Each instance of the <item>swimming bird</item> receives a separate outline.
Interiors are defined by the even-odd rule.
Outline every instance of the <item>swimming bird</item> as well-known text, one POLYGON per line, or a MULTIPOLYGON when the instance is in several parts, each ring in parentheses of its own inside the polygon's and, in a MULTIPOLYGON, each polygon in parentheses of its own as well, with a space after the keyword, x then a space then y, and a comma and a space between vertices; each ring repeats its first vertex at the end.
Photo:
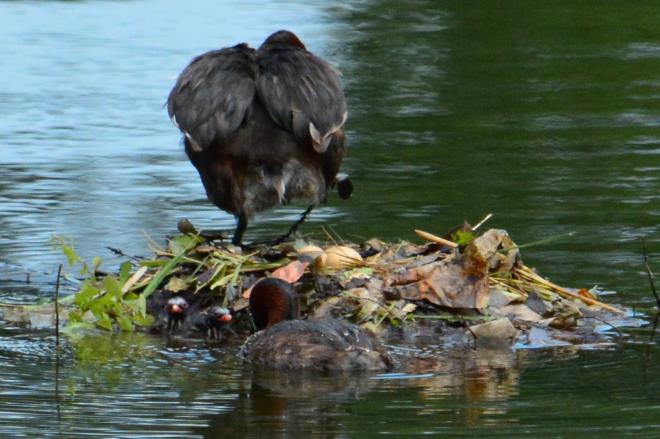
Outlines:
POLYGON ((297 316, 298 311, 293 289, 288 282, 275 278, 265 278, 256 283, 250 293, 249 306, 255 327, 259 330, 248 338, 241 349, 240 356, 246 362, 260 368, 283 369, 309 369, 325 371, 366 370, 382 370, 392 368, 393 361, 383 346, 370 333, 351 323, 332 318, 322 319, 294 320, 297 316))
POLYGON ((186 153, 198 172, 210 202, 237 217, 237 225, 232 241, 236 245, 240 245, 249 220, 255 214, 299 198, 307 200, 311 205, 282 239, 294 231, 314 207, 325 202, 330 189, 336 182, 341 198, 348 198, 353 190, 350 180, 338 172, 346 147, 343 127, 347 117, 347 109, 339 72, 324 60, 311 53, 295 34, 285 29, 271 34, 256 51, 245 43, 208 52, 193 59, 180 75, 168 98, 168 112, 175 125, 182 131, 186 153))

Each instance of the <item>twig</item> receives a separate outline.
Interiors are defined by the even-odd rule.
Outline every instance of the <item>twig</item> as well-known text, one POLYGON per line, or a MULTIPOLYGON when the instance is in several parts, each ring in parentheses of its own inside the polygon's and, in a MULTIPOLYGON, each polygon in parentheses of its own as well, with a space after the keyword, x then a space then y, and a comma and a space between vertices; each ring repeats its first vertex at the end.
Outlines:
MULTIPOLYGON (((372 302, 385 311, 386 315, 391 315, 395 319, 400 319, 397 315, 392 312, 394 308, 381 303, 374 299, 367 297, 363 297, 357 296, 347 291, 343 293, 344 296, 349 297, 355 299, 359 301, 363 300, 372 302)), ((359 323, 363 323, 369 319, 372 313, 366 316, 361 319, 359 323)), ((383 319, 382 318, 381 323, 383 319)))
POLYGON ((566 237, 574 236, 576 232, 569 232, 562 234, 552 236, 535 241, 526 243, 525 244, 517 245, 514 248, 520 249, 527 248, 539 245, 543 245, 562 239, 566 237))
POLYGON ((658 322, 660 315, 660 313, 656 313, 654 320, 654 322, 650 339, 651 342, 653 342, 657 327, 658 322))
MULTIPOLYGON (((55 378, 55 396, 57 416, 58 421, 58 430, 60 430, 62 425, 61 420, 61 408, 60 385, 59 386, 60 379, 60 365, 59 350, 56 350, 55 375, 54 380, 55 378)), ((61 437, 61 430, 60 435, 61 437)))
POLYGON ((660 298, 658 295, 655 285, 655 275, 652 270, 648 261, 648 254, 646 248, 645 240, 646 239, 642 238, 642 246, 644 261, 645 266, 651 287, 654 296, 656 300, 656 305, 660 310, 660 298))
POLYGON ((472 228, 473 231, 477 230, 480 227, 486 222, 493 216, 493 213, 489 213, 480 221, 474 226, 472 228))
POLYGON ((345 242, 345 241, 337 231, 329 224, 327 224, 327 226, 331 233, 338 239, 340 244, 344 244, 345 242))
POLYGON ((588 318, 595 320, 596 320, 607 325, 613 329, 617 332, 619 336, 623 336, 623 334, 617 327, 605 320, 598 317, 592 316, 586 316, 585 319, 588 318))
POLYGON ((126 282, 122 288, 122 293, 126 293, 132 289, 133 287, 144 275, 147 272, 148 268, 147 266, 143 266, 137 270, 126 282))
POLYGON ((385 313, 375 322, 377 325, 381 325, 384 320, 389 316, 387 315, 393 314, 392 312, 395 306, 395 302, 392 302, 386 309, 386 313, 385 313))
POLYGON ((420 237, 429 241, 433 242, 453 248, 459 247, 459 244, 424 231, 415 228, 414 232, 420 237))
POLYGON ((116 255, 119 256, 126 257, 132 260, 137 261, 141 261, 139 260, 143 259, 137 256, 132 256, 127 254, 120 249, 108 246, 106 248, 116 255))
MULTIPOLYGON (((61 421, 60 394, 59 383, 60 379, 59 375, 60 361, 60 343, 59 320, 59 296, 60 282, 62 274, 62 264, 59 264, 56 282, 55 299, 55 326, 56 338, 55 361, 55 396, 57 415, 58 421, 61 421)), ((62 423, 58 422, 58 427, 62 423)))
POLYGON ((160 252, 158 251, 163 251, 163 248, 155 242, 147 232, 143 230, 142 233, 147 242, 147 244, 151 250, 155 253, 160 252))
POLYGON ((62 268, 62 264, 60 264, 58 270, 56 283, 55 300, 55 324, 56 342, 56 346, 59 350, 60 343, 60 339, 59 324, 60 321, 59 316, 59 295, 60 283, 62 268))
POLYGON ((414 319, 440 320, 457 321, 489 321, 494 319, 488 316, 469 316, 457 314, 435 314, 431 315, 419 314, 411 314, 414 319))
POLYGON ((619 309, 594 299, 577 294, 570 291, 545 279, 537 274, 528 267, 524 265, 520 268, 513 269, 522 276, 539 283, 550 288, 562 296, 580 300, 589 305, 595 305, 605 309, 620 314, 624 313, 619 309))
POLYGON ((322 226, 322 230, 326 236, 333 244, 338 245, 338 243, 335 238, 325 226, 322 226))

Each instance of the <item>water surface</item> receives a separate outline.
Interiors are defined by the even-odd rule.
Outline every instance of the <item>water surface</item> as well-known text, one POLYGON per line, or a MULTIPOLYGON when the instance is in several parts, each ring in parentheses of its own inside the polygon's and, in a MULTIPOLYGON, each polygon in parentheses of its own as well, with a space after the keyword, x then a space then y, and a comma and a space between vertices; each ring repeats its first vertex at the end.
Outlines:
MULTIPOLYGON (((652 264, 660 268, 660 21, 655 2, 506 2, 417 0, 409 2, 232 2, 170 1, 0 2, 0 78, 0 169, 0 299, 4 302, 30 302, 52 297, 56 267, 64 259, 50 245, 52 235, 72 237, 84 257, 102 256, 110 270, 120 261, 105 247, 117 247, 129 254, 149 254, 146 235, 160 241, 184 217, 203 227, 233 229, 233 218, 210 205, 162 105, 179 72, 196 53, 244 41, 256 46, 275 29, 293 29, 311 49, 341 69, 349 102, 349 153, 344 165, 357 189, 349 202, 331 198, 302 229, 303 235, 321 237, 325 227, 350 240, 373 237, 414 239, 414 227, 440 233, 465 219, 475 222, 492 211, 491 226, 505 228, 519 244, 575 231, 573 238, 523 250, 524 260, 563 286, 598 286, 618 293, 607 300, 645 308, 653 304, 641 262, 641 238, 646 237, 652 264)), ((408 352, 398 345, 399 375, 356 377, 254 376, 235 360, 232 347, 187 345, 142 335, 101 336, 65 342, 57 370, 51 332, 1 328, 0 333, 0 435, 4 437, 223 437, 275 432, 277 437, 358 437, 385 434, 426 434, 568 436, 657 436, 660 425, 657 348, 648 328, 630 332, 613 347, 589 350, 522 351, 494 356, 478 352, 408 352)), ((302 211, 302 204, 262 215, 248 231, 248 239, 277 235, 302 211)))

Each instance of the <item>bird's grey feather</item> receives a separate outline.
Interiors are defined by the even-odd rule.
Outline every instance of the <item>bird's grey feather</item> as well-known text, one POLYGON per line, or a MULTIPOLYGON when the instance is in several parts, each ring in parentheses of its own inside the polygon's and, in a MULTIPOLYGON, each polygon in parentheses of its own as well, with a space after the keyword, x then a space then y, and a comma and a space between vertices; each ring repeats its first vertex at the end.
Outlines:
POLYGON ((168 112, 186 136, 202 149, 208 148, 214 140, 227 138, 238 129, 245 118, 255 96, 257 68, 255 51, 243 43, 233 47, 208 52, 195 58, 179 77, 168 98, 168 112))

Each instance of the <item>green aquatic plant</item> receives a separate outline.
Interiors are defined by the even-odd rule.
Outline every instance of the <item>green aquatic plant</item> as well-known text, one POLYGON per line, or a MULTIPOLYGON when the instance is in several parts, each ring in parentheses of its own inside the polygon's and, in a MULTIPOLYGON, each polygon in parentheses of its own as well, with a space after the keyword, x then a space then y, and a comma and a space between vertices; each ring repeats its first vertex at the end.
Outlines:
POLYGON ((476 238, 476 233, 472 230, 457 230, 451 234, 451 240, 459 245, 467 245, 476 238))
POLYGON ((102 259, 96 256, 89 264, 76 251, 73 244, 61 237, 54 237, 53 242, 66 256, 70 269, 76 269, 82 279, 78 290, 68 302, 68 323, 64 329, 64 333, 82 329, 99 328, 110 331, 133 331, 138 327, 149 327, 155 318, 147 313, 147 300, 159 287, 175 292, 191 289, 197 292, 202 288, 222 292, 229 286, 235 286, 240 280, 241 274, 276 268, 288 262, 287 258, 272 262, 257 260, 251 254, 241 255, 219 248, 202 245, 204 241, 198 234, 184 234, 169 238, 167 248, 153 245, 154 258, 122 263, 117 273, 106 273, 101 271, 102 259))
POLYGON ((68 322, 63 332, 70 332, 76 329, 95 327, 111 331, 117 328, 123 331, 133 331, 136 326, 149 326, 154 318, 146 313, 146 298, 142 295, 137 294, 130 288, 126 288, 130 278, 133 265, 129 262, 122 263, 117 274, 106 274, 99 276, 102 259, 96 256, 90 265, 77 253, 72 243, 68 242, 62 238, 56 238, 55 243, 62 251, 67 258, 70 270, 79 266, 79 274, 85 277, 74 297, 68 315, 68 322))

